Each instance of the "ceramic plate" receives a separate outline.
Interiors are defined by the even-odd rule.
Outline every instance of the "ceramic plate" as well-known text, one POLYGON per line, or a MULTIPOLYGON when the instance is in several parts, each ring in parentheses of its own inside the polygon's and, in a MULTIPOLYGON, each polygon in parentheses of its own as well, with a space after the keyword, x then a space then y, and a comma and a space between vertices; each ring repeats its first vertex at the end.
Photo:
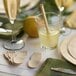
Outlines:
MULTIPOLYGON (((13 26, 9 23, 4 24, 1 28, 0 26, 0 38, 6 38, 4 39, 11 38, 12 32, 12 27, 10 26, 13 26)), ((16 35, 16 36, 20 34, 23 30, 22 31, 23 27, 23 24, 20 22, 16 21, 14 25, 13 31, 14 29, 14 35, 16 35)))
POLYGON ((63 57, 70 62, 75 65, 76 65, 76 59, 72 57, 69 53, 67 49, 67 44, 68 46, 69 41, 72 37, 76 37, 76 35, 71 36, 73 35, 69 36, 63 40, 63 41, 60 45, 59 49, 63 57))
POLYGON ((68 44, 68 51, 72 57, 74 57, 76 60, 76 36, 72 38, 71 38, 68 44))

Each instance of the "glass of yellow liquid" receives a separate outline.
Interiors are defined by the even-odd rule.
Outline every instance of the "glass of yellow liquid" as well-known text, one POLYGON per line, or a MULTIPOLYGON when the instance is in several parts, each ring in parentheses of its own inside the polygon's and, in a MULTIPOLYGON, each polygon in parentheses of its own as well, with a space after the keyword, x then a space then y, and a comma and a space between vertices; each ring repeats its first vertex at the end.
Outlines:
POLYGON ((48 22, 49 27, 48 25, 49 32, 46 31, 45 24, 42 14, 37 15, 36 18, 37 25, 38 29, 39 37, 41 45, 41 47, 48 48, 52 49, 57 47, 59 37, 60 33, 60 26, 61 28, 60 24, 59 20, 60 21, 59 17, 60 18, 58 15, 53 12, 46 12, 46 15, 48 22))

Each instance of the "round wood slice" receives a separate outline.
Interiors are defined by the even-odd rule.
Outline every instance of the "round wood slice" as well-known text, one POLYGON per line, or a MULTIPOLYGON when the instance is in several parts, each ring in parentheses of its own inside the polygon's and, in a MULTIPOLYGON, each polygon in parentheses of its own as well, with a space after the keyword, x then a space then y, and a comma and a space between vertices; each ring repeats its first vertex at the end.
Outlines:
POLYGON ((8 51, 3 54, 6 59, 10 62, 13 63, 13 59, 14 55, 15 52, 11 51, 8 51))
POLYGON ((19 51, 15 52, 11 51, 8 51, 3 54, 7 60, 13 64, 20 64, 24 61, 26 54, 27 56, 27 51, 19 51))
POLYGON ((19 64, 23 63, 24 60, 26 55, 27 55, 27 51, 19 51, 21 52, 16 52, 14 58, 13 57, 13 61, 15 64, 19 64))

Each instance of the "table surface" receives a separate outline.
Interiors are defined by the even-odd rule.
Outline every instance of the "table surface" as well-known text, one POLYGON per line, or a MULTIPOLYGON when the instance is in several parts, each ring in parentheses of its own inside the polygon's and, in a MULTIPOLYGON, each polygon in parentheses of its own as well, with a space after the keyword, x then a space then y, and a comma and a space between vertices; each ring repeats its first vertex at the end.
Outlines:
MULTIPOLYGON (((5 41, 6 40, 0 39, 0 76, 34 76, 36 72, 40 66, 46 59, 51 57, 52 58, 61 59, 62 57, 59 51, 59 50, 56 49, 50 50, 49 49, 45 50, 44 48, 40 48, 40 45, 39 38, 27 38, 27 35, 25 35, 21 38, 25 41, 25 47, 19 51, 23 50, 28 52, 28 54, 25 59, 24 63, 20 64, 22 65, 16 66, 15 66, 8 64, 6 60, 4 59, 3 54, 5 51, 8 51, 2 47, 2 46, 5 41), (42 59, 40 64, 37 68, 33 69, 28 68, 27 65, 28 62, 31 56, 34 52, 36 52, 37 51, 42 53, 42 59)), ((59 43, 65 38, 69 35, 63 36, 65 35, 61 35, 59 39, 59 43)), ((1 9, 3 13, 3 9, 4 9, 2 0, 0 0, 0 11, 1 9)), ((76 30, 71 30, 71 33, 68 35, 75 34, 76 34, 76 30)), ((25 1, 25 0, 21 0, 23 5, 24 4, 26 3, 24 3, 25 1)), ((31 0, 27 0, 27 2, 29 1, 31 0)))
MULTIPOLYGON (((0 40, 0 76, 35 76, 36 71, 37 71, 40 66, 46 59, 51 57, 52 58, 61 59, 62 58, 60 52, 56 49, 51 50, 49 49, 45 50, 44 48, 40 48, 40 43, 39 38, 27 38, 27 37, 26 33, 22 38, 25 42, 25 47, 19 51, 23 50, 28 52, 28 53, 24 61, 21 65, 17 66, 15 66, 8 64, 4 57, 3 58, 3 53, 6 51, 8 51, 2 47, 2 46, 5 41, 1 39, 0 40), (35 51, 40 52, 42 53, 42 57, 40 65, 36 68, 35 69, 31 69, 27 67, 27 64, 31 56, 34 52, 37 52, 35 51)), ((59 39, 59 43, 65 38, 69 35, 66 36, 62 35, 61 35, 59 39)), ((71 33, 68 35, 75 34, 76 34, 76 30, 71 30, 71 33)))

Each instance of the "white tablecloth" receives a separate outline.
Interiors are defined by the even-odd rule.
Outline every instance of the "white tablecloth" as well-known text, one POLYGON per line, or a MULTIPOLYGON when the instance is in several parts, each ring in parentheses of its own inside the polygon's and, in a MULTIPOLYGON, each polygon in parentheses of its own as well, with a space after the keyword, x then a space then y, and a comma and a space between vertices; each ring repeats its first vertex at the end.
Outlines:
MULTIPOLYGON (((40 48, 40 45, 39 38, 28 38, 26 41, 26 36, 24 36, 23 39, 25 42, 25 47, 21 50, 24 50, 28 52, 28 53, 25 59, 24 63, 18 66, 13 66, 8 64, 6 60, 5 60, 3 56, 3 52, 7 51, 2 47, 3 42, 6 42, 4 40, 0 39, 0 76, 20 76, 18 75, 25 76, 34 76, 36 72, 40 66, 45 60, 46 59, 50 57, 52 58, 61 59, 61 55, 59 51, 60 50, 55 49, 51 50, 47 49, 49 50, 45 50, 44 48, 40 48), (40 64, 37 68, 33 69, 28 68, 27 65, 28 62, 31 56, 34 52, 35 52, 38 51, 42 53, 42 59, 40 64)), ((61 42, 64 38, 68 36, 69 35, 65 36, 61 35, 59 39, 59 42, 61 42)), ((75 34, 76 34, 76 32, 74 29, 73 31, 72 29, 71 34, 68 35, 75 34)))

